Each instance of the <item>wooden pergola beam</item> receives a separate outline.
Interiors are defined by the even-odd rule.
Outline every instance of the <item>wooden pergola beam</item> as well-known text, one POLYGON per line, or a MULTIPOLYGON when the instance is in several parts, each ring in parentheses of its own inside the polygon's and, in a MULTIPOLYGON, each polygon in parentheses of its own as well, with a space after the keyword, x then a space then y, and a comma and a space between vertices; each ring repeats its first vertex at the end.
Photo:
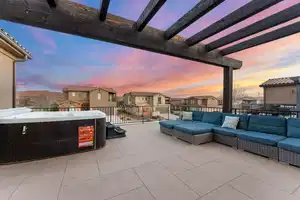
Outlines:
POLYGON ((203 30, 194 35, 187 39, 187 44, 191 46, 196 44, 216 34, 250 17, 274 5, 283 0, 252 0, 252 1, 226 16, 220 20, 214 23, 203 30))
POLYGON ((59 1, 60 0, 47 0, 48 3, 50 7, 54 7, 53 8, 57 6, 59 1))
POLYGON ((262 35, 251 39, 232 46, 225 49, 220 52, 222 55, 226 55, 241 51, 249 48, 253 47, 270 42, 276 40, 295 34, 299 32, 300 32, 300 22, 296 22, 292 24, 278 29, 276 30, 262 35))
POLYGON ((101 3, 99 17, 100 21, 105 21, 107 16, 109 6, 110 2, 110 0, 102 0, 101 3))
POLYGON ((197 4, 189 11, 182 17, 165 31, 164 35, 167 40, 171 39, 173 37, 180 32, 186 28, 200 18, 212 10, 217 6, 226 0, 202 0, 197 4))
POLYGON ((207 45, 206 44, 206 48, 209 52, 218 48, 226 45, 244 38, 257 33, 259 32, 286 22, 300 16, 300 3, 297 4, 277 13, 257 22, 250 25, 237 31, 223 37, 207 45))
POLYGON ((134 28, 138 31, 142 31, 158 11, 164 4, 167 1, 165 0, 150 0, 150 1, 146 7, 143 11, 142 13, 135 24, 134 23, 134 28))
POLYGON ((83 5, 70 1, 61 1, 58 7, 50 12, 43 12, 42 8, 39 9, 42 5, 35 0, 27 0, 26 4, 19 0, 9 0, 9 3, 4 4, 4 8, 0 8, 0 15, 5 20, 13 22, 32 26, 89 38, 136 48, 149 51, 172 56, 205 63, 223 67, 231 67, 234 69, 238 69, 242 67, 242 62, 228 57, 221 56, 218 51, 214 51, 207 53, 204 45, 200 44, 190 47, 185 43, 184 38, 178 36, 168 41, 164 40, 164 31, 149 27, 145 27, 144 31, 138 32, 132 29, 134 22, 124 18, 109 14, 107 16, 107 20, 100 22, 97 9, 83 5), (34 10, 30 8, 34 6, 34 10))

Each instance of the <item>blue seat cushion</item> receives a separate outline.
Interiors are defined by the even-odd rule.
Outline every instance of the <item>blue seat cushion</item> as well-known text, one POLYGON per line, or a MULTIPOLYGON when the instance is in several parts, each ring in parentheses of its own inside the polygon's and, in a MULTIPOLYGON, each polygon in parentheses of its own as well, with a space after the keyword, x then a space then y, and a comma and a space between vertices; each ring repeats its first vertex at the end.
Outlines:
POLYGON ((204 112, 202 119, 202 122, 209 123, 217 125, 221 125, 222 113, 218 112, 204 112))
POLYGON ((216 125, 211 124, 201 123, 193 123, 191 124, 184 124, 176 125, 175 124, 174 129, 188 134, 195 135, 206 133, 212 132, 212 128, 216 125))
POLYGON ((166 128, 173 129, 175 125, 184 124, 194 123, 194 122, 190 120, 191 121, 175 120, 169 120, 167 121, 160 121, 159 124, 164 127, 166 128))
POLYGON ((222 119, 222 123, 223 125, 226 116, 235 117, 239 117, 239 122, 237 126, 237 129, 240 129, 247 130, 248 126, 248 124, 249 116, 247 115, 238 115, 230 113, 223 113, 222 119))
POLYGON ((284 140, 283 140, 278 143, 278 147, 286 150, 298 153, 300 153, 300 139, 296 138, 288 138, 284 140))
POLYGON ((245 130, 239 129, 224 128, 222 127, 213 127, 213 132, 215 132, 215 133, 227 136, 236 137, 240 134, 243 134, 241 133, 245 132, 245 130))
POLYGON ((287 136, 289 137, 296 138, 300 139, 300 119, 290 118, 287 121, 287 136))
POLYGON ((287 126, 286 119, 284 118, 268 116, 250 116, 248 127, 249 132, 250 131, 267 133, 284 136, 286 136, 286 124, 287 126))
POLYGON ((277 146, 277 144, 278 142, 283 140, 287 138, 286 137, 272 134, 261 133, 261 132, 246 131, 242 133, 239 133, 238 137, 241 139, 248 141, 254 142, 267 145, 273 146, 277 146))
POLYGON ((193 112, 192 120, 195 121, 202 121, 203 116, 204 112, 196 111, 193 112))

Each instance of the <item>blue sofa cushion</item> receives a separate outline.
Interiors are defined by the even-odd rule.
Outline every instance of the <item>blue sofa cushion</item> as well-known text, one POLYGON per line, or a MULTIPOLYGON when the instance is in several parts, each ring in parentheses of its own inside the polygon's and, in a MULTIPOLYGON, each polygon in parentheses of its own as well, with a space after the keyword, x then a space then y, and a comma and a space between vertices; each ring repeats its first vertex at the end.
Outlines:
POLYGON ((224 113, 222 117, 222 123, 223 125, 226 116, 235 117, 239 117, 239 122, 237 128, 238 129, 240 129, 247 130, 248 126, 248 124, 249 116, 247 115, 237 115, 230 113, 224 113))
POLYGON ((194 111, 193 114, 192 120, 195 121, 202 121, 203 116, 204 112, 196 111, 194 111))
POLYGON ((300 119, 290 118, 287 121, 287 136, 289 137, 296 138, 300 138, 300 119))
POLYGON ((212 128, 215 126, 213 124, 197 123, 193 123, 191 124, 184 124, 176 125, 175 124, 174 129, 188 134, 195 135, 206 133, 212 132, 212 128))
POLYGON ((245 131, 246 130, 238 129, 234 129, 219 127, 213 127, 213 132, 215 132, 215 133, 227 136, 236 137, 240 134, 244 133, 245 131))
POLYGON ((277 146, 277 144, 278 142, 283 140, 287 138, 286 137, 272 134, 261 133, 261 132, 246 131, 242 133, 239 133, 238 137, 241 139, 248 141, 254 142, 267 145, 273 146, 277 146))
POLYGON ((160 121, 159 124, 164 127, 166 128, 173 129, 175 125, 185 124, 194 123, 193 121, 189 121, 177 120, 170 120, 166 121, 160 121))
POLYGON ((248 127, 248 130, 251 131, 267 133, 284 136, 286 136, 286 120, 285 118, 266 116, 250 116, 248 127))
POLYGON ((202 122, 209 123, 217 125, 221 125, 222 113, 218 112, 204 112, 202 120, 202 122))
POLYGON ((279 142, 278 145, 278 147, 286 150, 298 153, 300 153, 300 139, 296 138, 288 138, 284 140, 279 142))

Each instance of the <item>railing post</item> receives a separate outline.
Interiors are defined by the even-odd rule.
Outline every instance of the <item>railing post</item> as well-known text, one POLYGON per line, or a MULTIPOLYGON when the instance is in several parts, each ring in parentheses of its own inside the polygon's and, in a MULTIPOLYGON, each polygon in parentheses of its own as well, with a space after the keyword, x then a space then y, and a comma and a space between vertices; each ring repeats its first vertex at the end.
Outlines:
POLYGON ((168 121, 170 118, 170 111, 171 113, 170 105, 168 105, 168 121))
POLYGON ((300 118, 300 76, 297 81, 296 90, 296 110, 297 118, 300 118))
POLYGON ((223 70, 223 112, 226 112, 231 113, 232 109, 232 100, 233 82, 233 68, 231 67, 224 67, 223 70))

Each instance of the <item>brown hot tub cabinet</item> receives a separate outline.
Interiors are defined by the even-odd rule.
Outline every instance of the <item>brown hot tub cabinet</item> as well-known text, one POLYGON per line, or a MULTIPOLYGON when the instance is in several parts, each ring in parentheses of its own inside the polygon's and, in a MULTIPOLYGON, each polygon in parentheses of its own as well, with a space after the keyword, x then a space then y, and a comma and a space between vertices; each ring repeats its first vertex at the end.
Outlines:
POLYGON ((99 111, 83 111, 79 112, 37 112, 21 114, 13 116, 4 117, 0 119, 0 164, 32 160, 63 155, 101 148, 106 144, 106 129, 105 125, 106 119, 106 115, 99 111))

